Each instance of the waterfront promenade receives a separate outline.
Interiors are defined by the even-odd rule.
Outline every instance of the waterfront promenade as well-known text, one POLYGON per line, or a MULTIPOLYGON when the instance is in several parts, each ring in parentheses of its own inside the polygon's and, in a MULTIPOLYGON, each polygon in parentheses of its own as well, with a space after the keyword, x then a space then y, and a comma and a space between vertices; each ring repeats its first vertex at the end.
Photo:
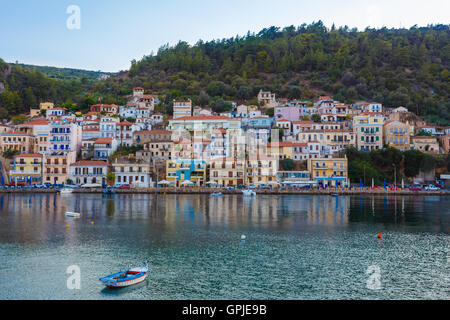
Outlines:
MULTIPOLYGON (((334 194, 343 195, 431 195, 450 195, 450 190, 430 191, 412 191, 408 189, 402 190, 377 189, 365 188, 358 188, 340 188, 318 189, 290 189, 284 188, 262 189, 254 189, 256 194, 275 195, 280 195, 284 194, 289 195, 330 195, 334 194)), ((213 188, 191 187, 179 188, 170 187, 166 188, 143 188, 121 189, 114 189, 115 194, 210 194, 216 192, 220 192, 223 194, 236 194, 241 195, 242 191, 238 189, 234 190, 228 190, 225 188, 213 188)), ((0 194, 5 193, 33 194, 34 193, 59 193, 59 189, 0 189, 0 194)), ((103 193, 103 188, 82 188, 78 189, 74 189, 73 193, 89 194, 90 193, 94 194, 103 193)))

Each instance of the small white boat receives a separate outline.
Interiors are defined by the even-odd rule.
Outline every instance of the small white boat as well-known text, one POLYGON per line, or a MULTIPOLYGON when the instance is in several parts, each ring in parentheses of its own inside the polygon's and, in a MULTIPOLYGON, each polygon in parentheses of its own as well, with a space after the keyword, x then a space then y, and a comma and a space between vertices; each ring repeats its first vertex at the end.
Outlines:
POLYGON ((253 190, 247 189, 243 190, 242 191, 244 196, 255 196, 256 194, 253 190))
POLYGON ((81 216, 81 214, 76 212, 69 212, 69 211, 65 213, 66 217, 73 217, 77 218, 81 216))
POLYGON ((211 193, 211 196, 215 197, 219 197, 222 196, 222 193, 220 192, 216 193, 211 193))
POLYGON ((60 194, 69 194, 73 193, 74 189, 70 188, 64 188, 60 190, 60 194))
POLYGON ((111 288, 120 288, 129 286, 137 284, 143 281, 147 278, 149 271, 147 262, 145 265, 139 267, 133 268, 110 275, 99 279, 106 287, 111 288))

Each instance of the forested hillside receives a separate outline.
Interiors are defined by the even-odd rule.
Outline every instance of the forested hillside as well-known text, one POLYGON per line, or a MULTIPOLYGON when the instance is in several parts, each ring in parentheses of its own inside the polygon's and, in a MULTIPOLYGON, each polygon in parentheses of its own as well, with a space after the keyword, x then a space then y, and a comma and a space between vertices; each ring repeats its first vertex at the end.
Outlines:
POLYGON ((124 96, 131 93, 133 86, 142 86, 149 92, 162 96, 164 105, 160 110, 170 112, 171 99, 190 97, 196 105, 210 105, 218 112, 229 106, 223 102, 230 99, 248 103, 256 103, 255 98, 260 89, 269 90, 276 93, 278 97, 297 98, 315 98, 319 95, 331 95, 337 100, 348 103, 360 100, 370 100, 380 102, 389 107, 404 106, 431 122, 450 125, 450 106, 449 102, 450 82, 450 24, 406 29, 367 29, 361 32, 345 27, 328 29, 320 22, 309 25, 293 26, 283 28, 271 27, 254 34, 207 42, 200 41, 192 47, 183 41, 172 47, 165 45, 158 50, 157 54, 146 56, 139 61, 133 60, 129 71, 120 73, 105 81, 91 81, 85 78, 68 80, 52 79, 38 70, 12 65, 12 73, 3 80, 1 76, 6 64, 0 59, 0 82, 6 87, 0 97, 0 119, 28 111, 31 106, 36 107, 40 101, 49 100, 68 106, 74 110, 87 111, 89 105, 97 102, 122 104, 126 102, 124 96))
POLYGON ((58 79, 63 80, 80 80, 84 83, 91 81, 98 81, 101 75, 110 75, 110 73, 106 73, 99 71, 94 71, 84 70, 69 68, 62 68, 47 66, 39 66, 23 64, 14 64, 24 69, 35 70, 42 72, 45 75, 50 78, 58 79))
POLYGON ((349 103, 359 100, 376 100, 389 107, 404 106, 435 122, 449 123, 450 115, 449 97, 450 25, 442 25, 405 29, 367 29, 359 33, 356 29, 341 28, 328 30, 322 22, 296 27, 292 26, 282 29, 271 27, 263 30, 257 34, 247 34, 246 36, 207 42, 200 41, 192 47, 183 41, 172 47, 164 46, 154 55, 147 56, 139 61, 133 61, 128 74, 130 81, 118 80, 109 82, 108 86, 117 91, 126 82, 127 86, 140 85, 153 91, 167 95, 166 103, 178 96, 193 96, 195 102, 202 105, 221 99, 235 99, 246 100, 253 99, 261 88, 266 89, 289 98, 313 98, 320 94, 332 94, 335 99, 349 103))

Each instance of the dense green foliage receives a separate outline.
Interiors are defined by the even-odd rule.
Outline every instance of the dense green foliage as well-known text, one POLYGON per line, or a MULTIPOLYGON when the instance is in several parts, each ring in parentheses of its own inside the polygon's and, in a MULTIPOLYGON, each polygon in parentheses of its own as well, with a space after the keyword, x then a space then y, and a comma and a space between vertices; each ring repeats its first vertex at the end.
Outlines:
MULTIPOLYGON (((397 149, 389 147, 384 149, 369 152, 359 151, 352 146, 345 151, 349 162, 348 175, 352 183, 359 183, 361 178, 366 180, 362 182, 366 185, 370 185, 373 177, 375 185, 383 185, 385 178, 388 183, 394 182, 394 171, 396 175, 397 183, 401 183, 401 179, 405 177, 405 184, 408 178, 412 178, 416 176, 421 172, 428 172, 436 167, 436 160, 432 155, 426 154, 416 150, 401 151, 397 149)), ((449 161, 449 158, 441 161, 449 161)))
POLYGON ((87 112, 90 106, 100 102, 108 104, 126 104, 125 98, 110 94, 106 88, 104 93, 97 89, 97 83, 85 79, 63 80, 50 78, 42 73, 38 68, 32 69, 26 68, 16 65, 11 65, 11 74, 4 76, 3 74, 8 66, 4 61, 0 59, 0 82, 5 86, 4 90, 0 95, 0 119, 6 118, 9 119, 14 116, 20 114, 27 114, 30 108, 38 108, 40 102, 50 101, 61 106, 66 107, 70 110, 87 112))
MULTIPOLYGON (((255 97, 260 89, 266 89, 289 98, 316 98, 318 94, 332 94, 336 100, 349 103, 359 100, 372 100, 380 102, 389 107, 403 106, 438 123, 450 123, 450 106, 447 100, 450 90, 449 80, 450 42, 450 26, 442 25, 405 29, 367 29, 361 32, 345 27, 328 29, 320 22, 309 25, 303 25, 297 28, 292 26, 282 29, 271 27, 263 30, 257 34, 247 34, 246 36, 207 42, 199 41, 194 47, 180 41, 175 47, 163 46, 156 55, 145 56, 140 62, 133 60, 129 73, 129 87, 139 85, 167 96, 166 103, 176 97, 192 96, 195 103, 199 102, 201 93, 203 104, 210 99, 230 99, 247 100, 255 97)), ((110 87, 116 87, 120 81, 111 80, 110 87)))
POLYGON ((46 76, 50 78, 64 80, 79 80, 83 82, 81 83, 86 83, 90 81, 98 81, 103 74, 110 75, 110 73, 106 73, 99 71, 94 71, 84 70, 69 68, 62 68, 47 66, 40 66, 21 64, 13 64, 19 66, 24 69, 41 71, 40 72, 46 76))

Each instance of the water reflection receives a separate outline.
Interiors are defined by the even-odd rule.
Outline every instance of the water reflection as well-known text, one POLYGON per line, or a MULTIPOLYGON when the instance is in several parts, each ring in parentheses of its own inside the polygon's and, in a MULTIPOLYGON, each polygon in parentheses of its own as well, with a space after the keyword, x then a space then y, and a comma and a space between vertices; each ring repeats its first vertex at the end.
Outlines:
MULTIPOLYGON (((221 197, 212 197, 205 195, 148 195, 144 194, 107 196, 92 194, 74 194, 67 196, 61 196, 54 194, 25 194, 21 195, 3 194, 0 198, 0 211, 2 222, 0 240, 8 241, 13 239, 26 242, 36 239, 44 240, 61 234, 61 229, 56 227, 67 223, 75 229, 79 224, 67 219, 64 214, 67 211, 81 212, 82 216, 80 220, 86 222, 95 221, 95 225, 103 225, 113 221, 134 221, 144 225, 153 225, 166 232, 175 232, 180 228, 192 226, 207 228, 215 227, 238 228, 243 226, 270 228, 280 230, 293 230, 311 227, 345 227, 354 222, 384 223, 396 225, 419 224, 434 231, 449 233, 449 202, 448 197, 430 196, 423 197, 415 196, 343 196, 338 197, 305 195, 297 196, 284 196, 262 195, 250 198, 237 195, 225 195, 221 197)), ((71 237, 76 237, 76 233, 71 233, 71 237)))

